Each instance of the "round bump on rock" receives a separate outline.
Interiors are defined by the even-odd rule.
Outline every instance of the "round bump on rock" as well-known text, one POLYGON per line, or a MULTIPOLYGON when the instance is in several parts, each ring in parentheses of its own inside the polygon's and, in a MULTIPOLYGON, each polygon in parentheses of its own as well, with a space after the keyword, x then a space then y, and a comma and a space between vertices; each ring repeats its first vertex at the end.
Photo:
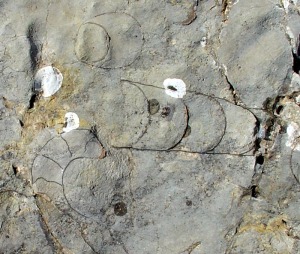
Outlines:
POLYGON ((61 73, 57 68, 51 66, 47 66, 40 69, 39 69, 34 78, 34 91, 37 93, 41 93, 43 97, 49 97, 56 93, 61 87, 63 79, 63 77, 61 73))
POLYGON ((171 114, 172 110, 170 106, 166 106, 162 108, 161 113, 161 117, 165 118, 169 116, 171 114))
POLYGON ((154 115, 155 114, 159 111, 160 107, 158 100, 154 99, 150 99, 152 100, 149 100, 149 111, 150 115, 154 115))
POLYGON ((127 212, 127 207, 125 203, 123 202, 119 202, 115 204, 114 207, 114 211, 115 215, 120 216, 124 216, 127 212))

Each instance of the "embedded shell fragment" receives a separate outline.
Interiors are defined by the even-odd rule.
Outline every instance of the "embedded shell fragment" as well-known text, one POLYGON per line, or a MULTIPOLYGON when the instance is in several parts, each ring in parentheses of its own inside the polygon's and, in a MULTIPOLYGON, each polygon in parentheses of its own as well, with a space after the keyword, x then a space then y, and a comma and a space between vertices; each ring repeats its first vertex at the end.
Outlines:
POLYGON ((56 93, 61 87, 63 79, 63 77, 61 73, 57 68, 51 66, 47 66, 38 70, 38 71, 35 76, 34 81, 34 91, 37 92, 41 92, 43 97, 49 97, 56 93))
POLYGON ((69 112, 65 114, 65 127, 63 128, 63 132, 70 132, 70 131, 78 128, 79 126, 79 118, 77 114, 72 112, 69 112))
POLYGON ((183 98, 183 97, 186 93, 186 84, 180 79, 172 78, 174 79, 169 78, 165 80, 164 79, 163 85, 165 89, 165 93, 170 96, 176 98, 183 98))

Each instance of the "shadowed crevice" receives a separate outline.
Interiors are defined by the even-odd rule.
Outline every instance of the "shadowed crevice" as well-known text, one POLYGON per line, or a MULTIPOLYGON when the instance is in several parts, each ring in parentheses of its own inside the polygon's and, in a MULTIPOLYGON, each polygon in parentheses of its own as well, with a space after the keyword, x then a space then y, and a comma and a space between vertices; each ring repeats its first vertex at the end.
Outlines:
POLYGON ((38 66, 40 61, 40 56, 41 46, 38 42, 37 33, 37 27, 35 23, 32 23, 28 26, 26 35, 30 45, 29 52, 31 63, 31 71, 34 73, 38 66))

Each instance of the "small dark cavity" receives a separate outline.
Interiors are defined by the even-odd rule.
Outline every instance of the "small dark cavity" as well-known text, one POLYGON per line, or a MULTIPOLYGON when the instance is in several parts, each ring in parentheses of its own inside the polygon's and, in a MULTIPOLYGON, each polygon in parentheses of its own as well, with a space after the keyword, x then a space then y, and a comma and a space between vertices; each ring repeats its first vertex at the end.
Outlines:
POLYGON ((300 40, 300 35, 299 35, 297 40, 296 47, 296 52, 293 52, 293 70, 294 72, 299 74, 300 68, 300 42, 299 44, 300 40))
POLYGON ((37 98, 37 94, 33 94, 30 99, 29 104, 29 109, 30 109, 34 108, 34 104, 37 98))
POLYGON ((152 99, 148 101, 149 105, 148 103, 149 107, 148 105, 149 109, 149 113, 152 115, 156 114, 159 110, 160 109, 160 105, 158 101, 159 100, 153 99, 152 99))
POLYGON ((283 106, 281 105, 277 107, 275 111, 278 115, 282 112, 283 108, 283 106))
POLYGON ((125 203, 123 202, 119 202, 115 204, 114 207, 114 211, 115 215, 120 216, 124 216, 127 212, 127 207, 125 203))
POLYGON ((171 108, 167 106, 163 108, 162 109, 161 116, 165 118, 165 117, 169 116, 169 115, 171 112, 171 108))
POLYGON ((275 100, 269 97, 263 102, 263 109, 269 112, 271 112, 273 109, 274 101, 275 100))
POLYGON ((35 23, 32 23, 28 26, 27 31, 27 38, 29 42, 30 47, 29 49, 29 53, 31 61, 31 66, 32 72, 34 72, 38 66, 40 61, 40 50, 41 46, 37 43, 37 28, 35 23))
POLYGON ((192 201, 191 200, 187 200, 186 203, 187 206, 192 206, 192 201))
POLYGON ((173 86, 167 86, 168 89, 173 91, 177 91, 177 89, 173 86))
POLYGON ((183 137, 184 138, 188 137, 191 133, 191 127, 188 125, 186 129, 185 133, 183 137))
POLYGON ((251 187, 251 197, 256 198, 257 198, 259 194, 258 189, 259 188, 255 185, 254 185, 252 186, 251 187))
POLYGON ((33 92, 37 94, 42 92, 42 88, 41 84, 42 86, 41 82, 34 81, 33 90, 33 92))
POLYGON ((13 165, 12 166, 12 167, 14 175, 17 175, 18 171, 18 170, 17 166, 13 165))
POLYGON ((263 165, 264 161, 264 156, 260 155, 257 157, 256 158, 256 163, 260 165, 263 165))
POLYGON ((20 126, 23 127, 24 127, 24 124, 22 120, 19 120, 20 126))
POLYGON ((272 132, 274 131, 275 121, 273 118, 268 118, 265 124, 265 135, 264 139, 267 140, 271 140, 272 136, 272 132))

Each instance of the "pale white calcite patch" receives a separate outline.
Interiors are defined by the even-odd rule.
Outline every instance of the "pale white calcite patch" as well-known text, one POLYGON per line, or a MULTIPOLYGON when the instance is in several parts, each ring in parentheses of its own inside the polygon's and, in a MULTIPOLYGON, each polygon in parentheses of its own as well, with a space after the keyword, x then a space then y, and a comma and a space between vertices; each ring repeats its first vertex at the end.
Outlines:
POLYGON ((47 66, 38 70, 38 71, 35 76, 34 81, 34 90, 37 92, 41 92, 43 97, 49 97, 56 93, 61 87, 63 79, 63 76, 60 71, 56 68, 52 66, 47 66))
POLYGON ((65 127, 63 128, 63 132, 70 132, 70 131, 78 128, 79 126, 79 118, 77 114, 72 112, 67 112, 65 115, 65 127))
POLYGON ((291 147, 292 149, 300 151, 300 144, 297 144, 297 138, 299 138, 300 136, 300 128, 298 124, 294 122, 292 122, 288 125, 287 129, 288 139, 286 143, 286 146, 291 147))
POLYGON ((288 13, 289 1, 290 0, 282 0, 282 4, 286 12, 287 13, 288 13))
POLYGON ((165 89, 165 93, 170 96, 176 98, 183 98, 183 97, 186 93, 186 84, 180 79, 172 78, 174 79, 169 78, 164 80, 163 85, 165 89))

